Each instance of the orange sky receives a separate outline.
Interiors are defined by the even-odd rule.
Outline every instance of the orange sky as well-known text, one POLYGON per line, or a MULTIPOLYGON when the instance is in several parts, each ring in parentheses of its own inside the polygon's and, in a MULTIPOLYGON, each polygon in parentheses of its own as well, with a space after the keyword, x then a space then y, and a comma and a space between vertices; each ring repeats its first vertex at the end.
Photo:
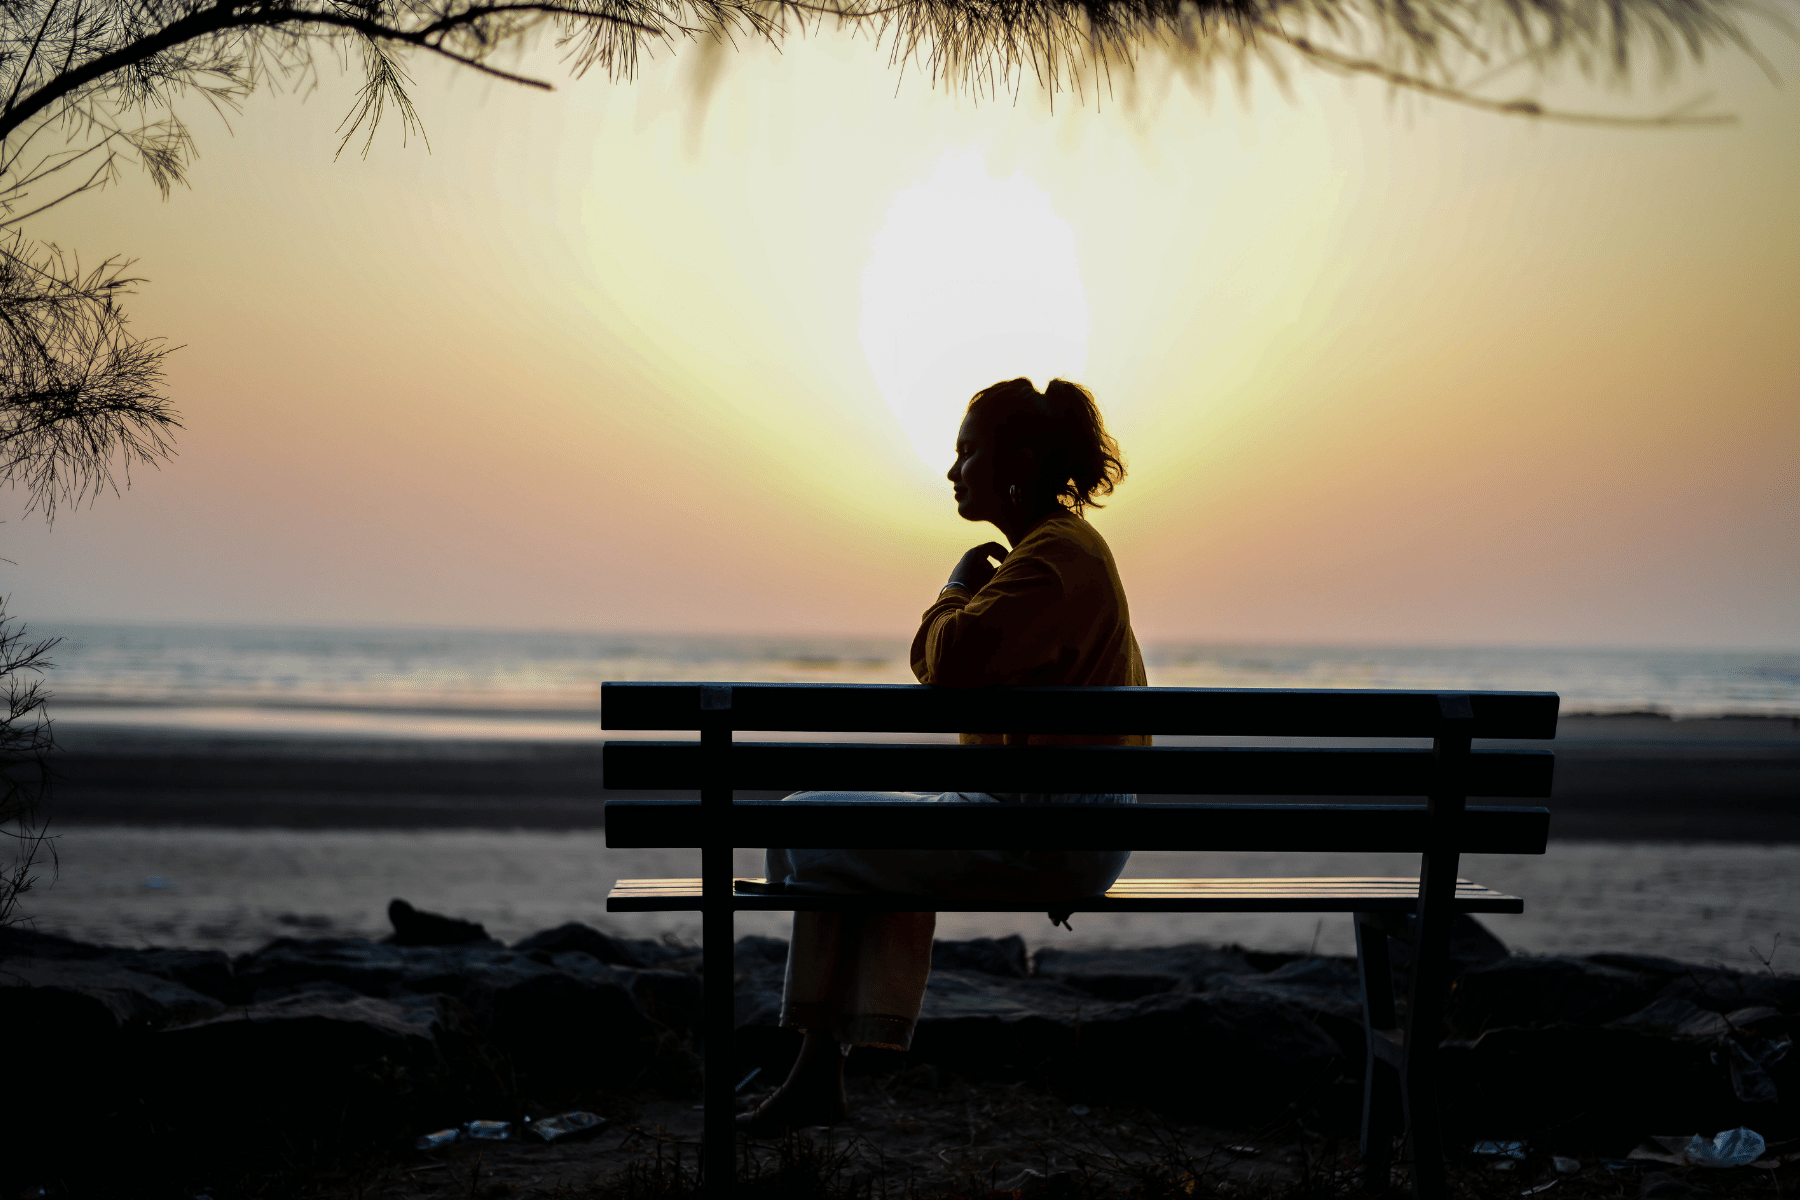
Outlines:
MULTIPOLYGON (((1551 94, 1568 106, 1648 109, 1707 91, 1742 120, 1730 129, 1620 131, 1526 123, 1388 95, 1376 85, 1302 74, 1291 92, 1202 98, 1177 85, 1155 103, 971 102, 895 76, 867 43, 827 36, 734 59, 699 120, 683 59, 654 61, 635 85, 563 79, 549 96, 415 64, 431 149, 386 130, 369 157, 332 158, 348 89, 331 77, 309 98, 263 92, 226 129, 200 114, 193 184, 164 203, 140 180, 68 203, 32 229, 92 259, 122 252, 150 281, 133 303, 134 329, 173 340, 172 391, 188 425, 176 461, 54 524, 8 513, 3 581, 14 610, 35 618, 907 634, 962 549, 993 535, 956 519, 943 480, 958 404, 985 375, 1069 370, 1093 388, 1127 452, 1132 474, 1096 522, 1114 546, 1144 639, 1800 646, 1800 153, 1800 99, 1736 59, 1632 96, 1565 86, 1551 94)), ((1800 49, 1776 35, 1762 42, 1786 78, 1800 77, 1800 49)))

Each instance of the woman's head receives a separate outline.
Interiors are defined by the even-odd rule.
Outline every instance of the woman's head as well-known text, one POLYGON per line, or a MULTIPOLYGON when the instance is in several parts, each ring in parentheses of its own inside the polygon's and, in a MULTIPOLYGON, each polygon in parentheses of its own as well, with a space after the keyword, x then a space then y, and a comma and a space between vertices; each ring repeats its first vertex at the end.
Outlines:
POLYGON ((983 388, 971 400, 958 435, 956 461, 950 471, 960 514, 971 520, 989 520, 1005 526, 997 517, 1022 510, 1035 517, 1058 506, 1077 512, 1088 506, 1100 507, 1095 497, 1110 494, 1126 472, 1118 445, 1107 432, 1092 395, 1083 387, 1057 378, 1041 393, 1024 377, 983 388))

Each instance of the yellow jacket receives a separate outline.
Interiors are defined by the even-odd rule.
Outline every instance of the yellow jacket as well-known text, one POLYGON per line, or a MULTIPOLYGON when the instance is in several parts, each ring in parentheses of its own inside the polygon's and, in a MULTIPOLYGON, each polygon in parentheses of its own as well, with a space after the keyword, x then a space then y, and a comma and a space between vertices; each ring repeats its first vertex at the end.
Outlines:
MULTIPOLYGON (((1143 686, 1148 682, 1139 648, 1130 626, 1127 600, 1111 552, 1097 531, 1081 517, 1065 512, 1050 515, 1027 532, 987 585, 972 595, 952 588, 925 612, 911 648, 911 663, 916 679, 925 684, 959 687, 1016 685, 1143 686)), ((1148 735, 1009 735, 964 733, 960 740, 967 744, 1017 743, 1147 745, 1148 735)))

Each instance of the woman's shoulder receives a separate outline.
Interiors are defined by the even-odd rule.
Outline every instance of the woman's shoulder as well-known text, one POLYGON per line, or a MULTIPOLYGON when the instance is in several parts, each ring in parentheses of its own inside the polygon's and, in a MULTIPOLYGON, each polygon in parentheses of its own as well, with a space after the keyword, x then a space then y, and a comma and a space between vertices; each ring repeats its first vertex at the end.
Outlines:
POLYGON ((1015 551, 1062 561, 1089 559, 1111 561, 1110 550, 1098 531, 1082 517, 1073 513, 1065 512, 1045 518, 1022 539, 1015 551))

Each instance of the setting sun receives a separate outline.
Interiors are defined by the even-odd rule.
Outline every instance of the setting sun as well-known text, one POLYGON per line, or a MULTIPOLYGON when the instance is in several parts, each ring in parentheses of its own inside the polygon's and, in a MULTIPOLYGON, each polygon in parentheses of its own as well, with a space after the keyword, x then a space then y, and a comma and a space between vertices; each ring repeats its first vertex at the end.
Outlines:
POLYGON ((1040 385, 1059 374, 1078 378, 1086 366, 1089 316, 1075 233, 1053 206, 1049 195, 1020 172, 1004 179, 993 178, 980 151, 946 153, 928 179, 899 193, 874 239, 863 277, 860 341, 879 390, 922 458, 931 466, 946 463, 963 406, 977 389, 1000 380, 1026 374, 1040 385))

